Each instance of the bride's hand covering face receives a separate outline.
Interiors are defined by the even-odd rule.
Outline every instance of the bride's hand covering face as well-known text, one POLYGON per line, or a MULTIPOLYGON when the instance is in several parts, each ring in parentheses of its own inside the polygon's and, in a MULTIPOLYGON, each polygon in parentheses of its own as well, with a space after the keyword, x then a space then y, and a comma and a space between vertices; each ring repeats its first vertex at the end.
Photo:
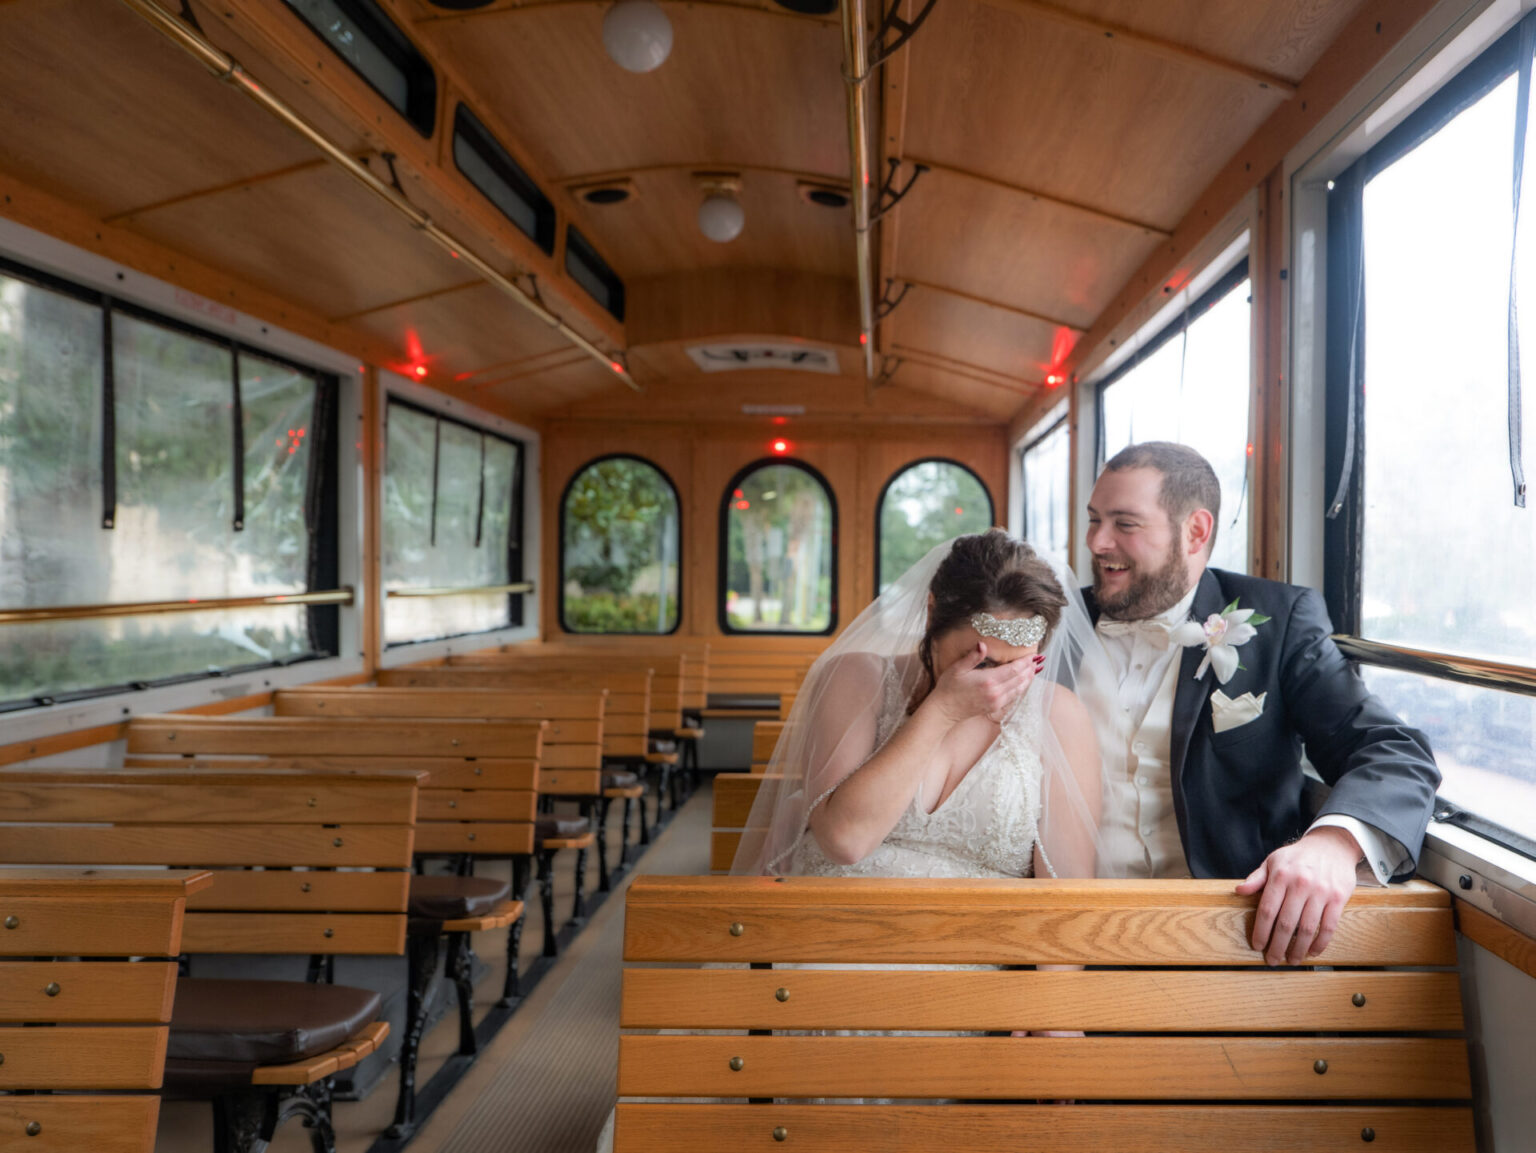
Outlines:
POLYGON ((808 835, 833 862, 851 866, 877 847, 915 800, 930 812, 952 766, 962 778, 1002 729, 1024 734, 1040 759, 1037 870, 1061 876, 1093 876, 1099 856, 1098 820, 1105 767, 1097 725, 1109 726, 1115 696, 1113 679, 1069 569, 1055 569, 1021 542, 996 529, 936 547, 850 624, 808 672, 759 791, 732 870, 740 874, 793 873, 796 850, 808 835), (1034 629, 1015 627, 1038 616, 1034 629))

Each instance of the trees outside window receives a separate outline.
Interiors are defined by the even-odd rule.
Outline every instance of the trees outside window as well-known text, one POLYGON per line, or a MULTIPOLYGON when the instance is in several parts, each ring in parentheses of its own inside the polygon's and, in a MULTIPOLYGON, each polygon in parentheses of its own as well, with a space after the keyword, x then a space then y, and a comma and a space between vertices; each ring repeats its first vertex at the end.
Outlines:
POLYGON ((961 534, 984 532, 994 523, 994 509, 989 493, 974 472, 953 460, 932 459, 911 463, 890 479, 880 497, 877 513, 878 592, 882 592, 936 545, 961 534))
POLYGON ((585 465, 569 482, 561 504, 561 622, 566 631, 584 633, 666 634, 675 631, 679 623, 680 502, 674 485, 657 467, 635 456, 610 456, 585 465))
POLYGON ((734 477, 722 500, 721 627, 727 632, 829 633, 836 627, 836 507, 826 481, 808 466, 793 461, 769 460, 749 466, 734 477))

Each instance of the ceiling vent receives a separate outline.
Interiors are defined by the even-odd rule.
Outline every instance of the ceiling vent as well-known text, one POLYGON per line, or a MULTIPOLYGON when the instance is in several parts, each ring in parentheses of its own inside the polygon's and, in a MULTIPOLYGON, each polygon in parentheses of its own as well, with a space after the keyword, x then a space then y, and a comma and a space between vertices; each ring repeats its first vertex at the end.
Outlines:
POLYGON ((802 199, 811 204, 823 207, 840 209, 847 207, 850 201, 850 195, 847 187, 834 184, 803 180, 798 180, 797 189, 802 199))
POLYGON ((837 375, 840 369, 835 351, 782 342, 721 342, 687 347, 686 352, 704 373, 752 369, 783 369, 837 375))
POLYGON ((584 202, 600 206, 607 206, 625 202, 636 196, 633 182, 628 176, 610 180, 592 184, 572 186, 569 190, 572 194, 584 202))

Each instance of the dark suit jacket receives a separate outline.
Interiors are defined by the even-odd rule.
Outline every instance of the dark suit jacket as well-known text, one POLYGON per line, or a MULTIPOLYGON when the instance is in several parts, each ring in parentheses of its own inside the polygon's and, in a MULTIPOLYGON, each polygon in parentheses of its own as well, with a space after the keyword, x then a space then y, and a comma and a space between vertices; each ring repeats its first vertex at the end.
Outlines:
MULTIPOLYGON (((1332 628, 1322 599, 1314 590, 1208 568, 1200 580, 1191 611, 1196 621, 1221 611, 1234 600, 1270 618, 1238 651, 1241 667, 1224 687, 1211 669, 1198 681, 1193 676, 1204 654, 1202 645, 1186 648, 1181 658, 1173 708, 1170 769, 1177 821, 1190 871, 1197 877, 1244 877, 1272 851, 1304 833, 1302 749, 1332 790, 1320 812, 1353 816, 1398 840, 1417 863, 1440 777, 1425 735, 1406 725, 1372 695, 1331 639, 1332 628), (1256 720, 1218 734, 1211 723, 1210 694, 1218 687, 1229 697, 1268 692, 1264 712, 1256 720)), ((1096 623, 1099 611, 1091 589, 1083 592, 1096 623)))

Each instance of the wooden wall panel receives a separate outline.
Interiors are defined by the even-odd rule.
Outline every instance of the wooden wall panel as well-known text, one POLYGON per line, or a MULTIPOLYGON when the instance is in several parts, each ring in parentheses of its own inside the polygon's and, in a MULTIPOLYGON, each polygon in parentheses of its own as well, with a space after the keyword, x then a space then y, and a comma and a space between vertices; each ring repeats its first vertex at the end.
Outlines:
POLYGON ((616 423, 561 421, 546 426, 543 443, 543 589, 543 634, 548 640, 563 635, 558 619, 560 501, 567 483, 581 466, 600 455, 622 451, 646 458, 668 473, 678 487, 683 506, 682 563, 683 635, 720 636, 717 611, 718 525, 720 501, 730 478, 745 465, 770 455, 769 443, 780 434, 793 445, 788 458, 810 465, 827 479, 838 505, 839 627, 853 618, 873 597, 875 503, 885 482, 905 463, 936 456, 952 458, 972 467, 989 489, 999 518, 1005 514, 1007 494, 1007 451, 1001 424, 935 429, 917 436, 909 426, 796 425, 662 424, 635 427, 616 423))

